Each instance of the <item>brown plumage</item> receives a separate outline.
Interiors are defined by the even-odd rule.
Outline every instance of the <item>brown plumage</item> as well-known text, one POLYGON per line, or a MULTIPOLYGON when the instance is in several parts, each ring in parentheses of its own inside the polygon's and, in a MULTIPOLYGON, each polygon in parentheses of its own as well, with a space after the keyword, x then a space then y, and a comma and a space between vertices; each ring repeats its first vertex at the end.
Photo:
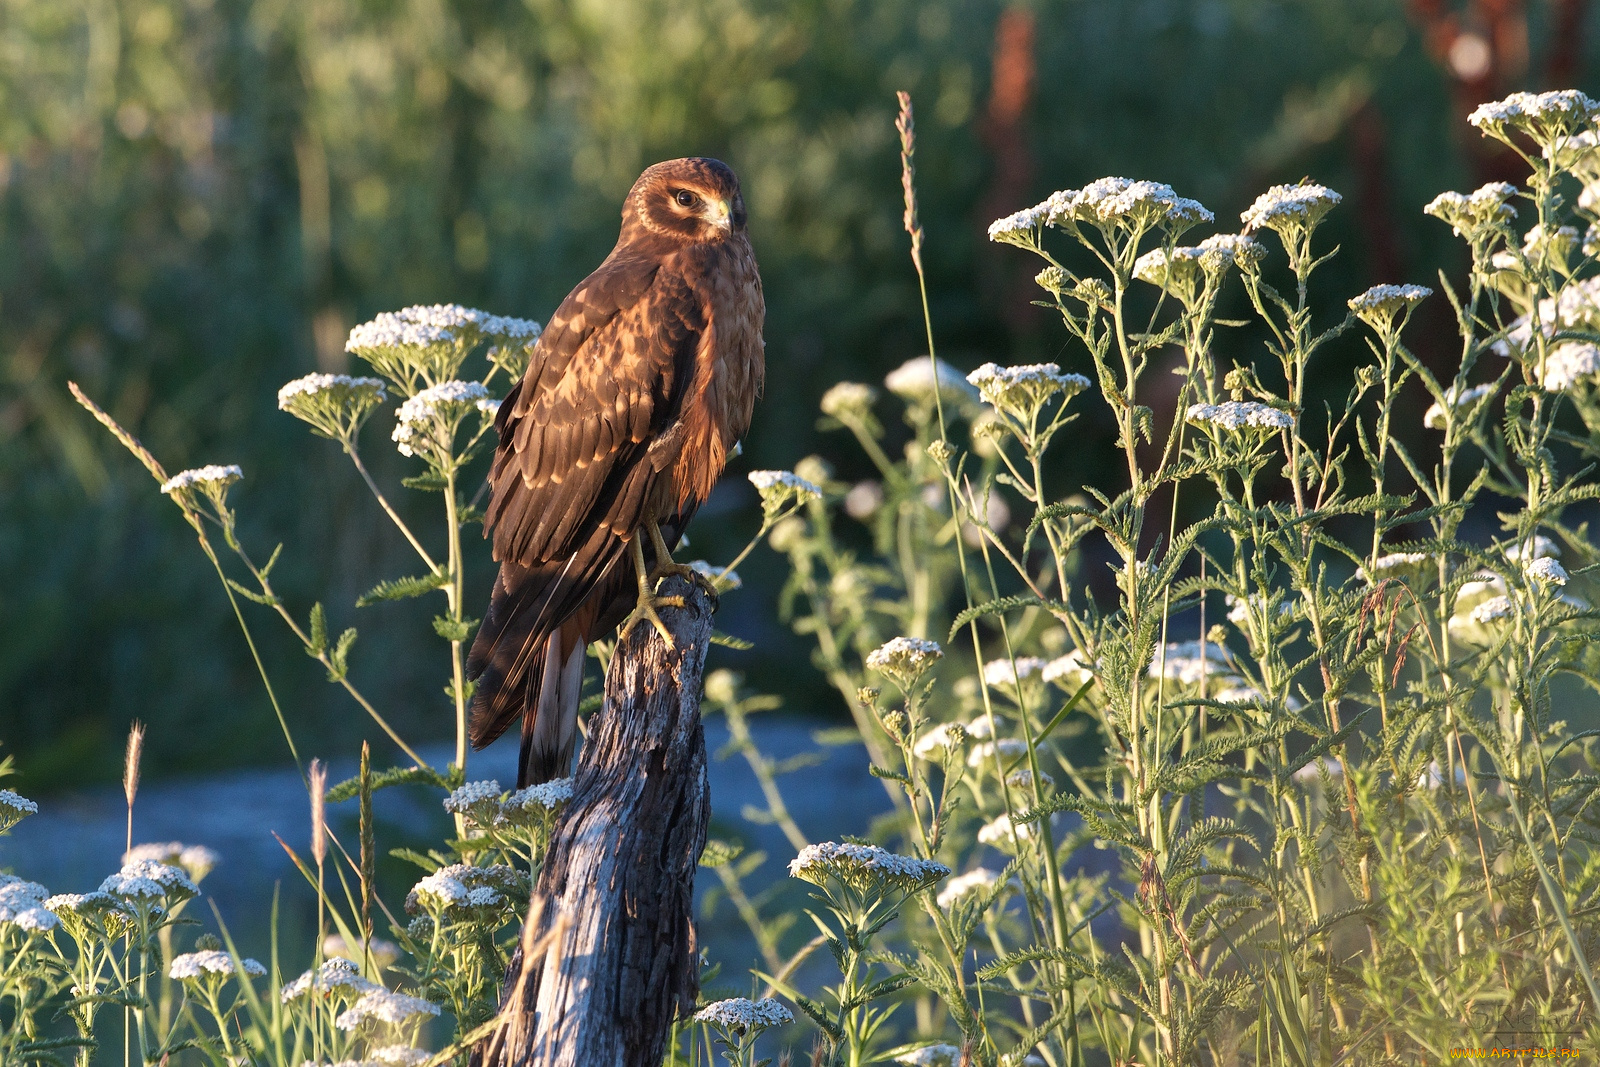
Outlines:
POLYGON ((763 381, 764 302, 737 179, 725 163, 691 157, 655 164, 642 174, 624 201, 620 237, 607 259, 565 298, 536 344, 528 370, 501 406, 496 422, 499 440, 490 475, 492 494, 485 525, 500 567, 487 612, 468 657, 469 674, 476 679, 470 740, 481 748, 522 718, 519 787, 569 772, 586 646, 621 624, 635 603, 636 579, 628 542, 639 536, 649 567, 660 566, 645 530, 657 522, 670 549, 720 476, 730 451, 746 431, 763 381))

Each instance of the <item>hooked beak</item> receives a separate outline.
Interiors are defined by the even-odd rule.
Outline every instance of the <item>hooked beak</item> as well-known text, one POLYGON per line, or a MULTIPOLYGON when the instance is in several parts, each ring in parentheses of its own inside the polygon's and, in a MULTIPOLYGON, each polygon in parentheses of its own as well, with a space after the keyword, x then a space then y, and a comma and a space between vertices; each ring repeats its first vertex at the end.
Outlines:
POLYGON ((732 210, 731 205, 727 200, 719 199, 709 201, 707 217, 709 221, 724 233, 731 232, 732 224, 732 210))

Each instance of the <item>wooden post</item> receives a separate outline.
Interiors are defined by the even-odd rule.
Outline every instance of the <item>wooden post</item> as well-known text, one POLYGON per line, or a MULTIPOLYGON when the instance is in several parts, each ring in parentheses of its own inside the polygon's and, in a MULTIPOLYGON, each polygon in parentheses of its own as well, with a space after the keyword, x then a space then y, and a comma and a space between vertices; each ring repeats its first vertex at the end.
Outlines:
POLYGON ((661 595, 683 595, 686 607, 659 612, 675 641, 671 649, 651 625, 640 623, 618 649, 606 678, 603 710, 591 723, 575 776, 573 797, 557 826, 531 902, 521 945, 511 961, 501 999, 500 1026, 473 1051, 478 1067, 632 1067, 660 1064, 673 1018, 692 1011, 698 989, 697 956, 691 911, 695 872, 705 841, 710 806, 706 748, 699 711, 703 669, 711 632, 713 597, 698 584, 673 577, 662 584, 661 595))

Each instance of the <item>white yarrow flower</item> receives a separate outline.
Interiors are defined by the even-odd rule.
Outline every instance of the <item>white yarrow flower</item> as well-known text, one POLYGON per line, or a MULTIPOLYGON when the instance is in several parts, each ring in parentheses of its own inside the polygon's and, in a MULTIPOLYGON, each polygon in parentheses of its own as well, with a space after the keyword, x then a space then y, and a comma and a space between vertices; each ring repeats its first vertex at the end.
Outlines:
POLYGON ((1364 564, 1356 571, 1369 585, 1374 585, 1395 573, 1405 571, 1429 562, 1430 558, 1427 554, 1416 552, 1396 552, 1383 555, 1372 561, 1370 567, 1364 564))
POLYGON ((1016 245, 1022 247, 1031 247, 1037 243, 1040 231, 1048 220, 1048 201, 1029 208, 1023 209, 992 222, 986 231, 991 241, 1016 245))
POLYGON ((404 1045, 394 1045, 371 1050, 370 1055, 373 1060, 385 1067, 418 1067, 431 1058, 432 1054, 424 1050, 404 1045))
POLYGON ((698 1011, 693 1018, 697 1021, 710 1024, 741 1034, 753 1030, 758 1032, 767 1028, 792 1023, 794 1018, 791 1012, 775 999, 767 998, 754 1001, 742 996, 718 1001, 707 1005, 698 1011))
POLYGON ((1045 664, 1040 673, 1041 679, 1047 683, 1055 683, 1070 691, 1075 691, 1093 676, 1093 667, 1085 661, 1081 650, 1073 649, 1067 653, 1045 664))
POLYGON ((896 1062, 913 1067, 959 1067, 961 1060, 961 1049, 954 1045, 943 1043, 926 1046, 896 1057, 896 1062))
POLYGON ((1569 579, 1569 575, 1557 560, 1546 556, 1535 559, 1528 563, 1525 569, 1529 577, 1539 582, 1563 587, 1569 579))
POLYGON ((983 741, 976 745, 969 754, 967 762, 970 768, 981 769, 992 765, 996 751, 1000 754, 1003 763, 1024 755, 1027 751, 1027 743, 1019 739, 1003 738, 996 741, 983 741))
MULTIPOLYGON (((213 950, 203 950, 181 954, 173 958, 167 975, 174 980, 202 980, 210 976, 230 977, 235 974, 234 959, 230 953, 213 950)), ((251 976, 264 976, 267 972, 261 963, 251 958, 243 958, 240 962, 245 974, 251 976)))
POLYGON ((873 887, 881 889, 888 885, 907 891, 921 889, 950 874, 950 869, 940 862, 895 854, 876 846, 849 843, 825 842, 806 846, 788 866, 791 876, 820 885, 829 875, 857 888, 873 887))
POLYGON ((895 637, 867 655, 865 662, 867 667, 889 675, 906 684, 911 684, 943 657, 942 648, 936 641, 921 638, 895 637))
POLYGON ((1543 557, 1560 557, 1561 549, 1553 539, 1541 534, 1536 534, 1529 542, 1512 544, 1504 550, 1507 558, 1513 561, 1520 561, 1525 558, 1536 559, 1543 557))
POLYGON ((993 887, 999 881, 1000 873, 982 866, 969 872, 951 877, 937 894, 936 901, 940 907, 948 908, 963 897, 975 892, 985 891, 993 887))
POLYGON ((229 486, 242 479, 242 469, 237 465, 209 465, 199 468, 186 470, 169 478, 161 487, 160 492, 168 495, 185 490, 194 489, 206 491, 214 491, 229 486))
POLYGON ((1305 183, 1294 185, 1275 185, 1262 194, 1240 215, 1246 233, 1266 227, 1282 234, 1296 227, 1314 225, 1343 199, 1340 194, 1320 184, 1305 183))
POLYGON ((277 395, 279 410, 292 411, 300 398, 311 398, 325 393, 344 394, 366 394, 381 402, 387 396, 385 385, 381 379, 372 377, 358 377, 342 374, 312 373, 291 381, 280 388, 277 395))
POLYGON ((1191 685, 1199 684, 1205 677, 1227 673, 1230 668, 1230 659, 1225 648, 1215 642, 1188 641, 1167 644, 1164 650, 1157 648, 1147 671, 1149 678, 1163 677, 1191 685))
POLYGON ((9 829, 25 817, 37 813, 38 809, 37 803, 9 789, 0 789, 0 830, 9 829))
POLYGON ((9 924, 31 933, 43 933, 55 928, 60 920, 53 910, 48 907, 47 902, 51 897, 49 890, 39 883, 28 881, 12 875, 0 874, 0 924, 9 924))
POLYGON ((1498 595, 1485 600, 1474 607, 1470 614, 1471 620, 1476 623, 1483 624, 1509 617, 1513 612, 1513 606, 1509 598, 1504 595, 1498 595))
POLYGON ((822 499, 822 489, 812 482, 786 470, 759 470, 748 473, 748 479, 757 490, 761 498, 764 514, 773 515, 792 504, 801 504, 822 499))
POLYGON ((1573 341, 1563 341, 1550 350, 1545 357, 1542 368, 1535 364, 1533 368, 1535 376, 1542 388, 1550 392, 1559 392, 1567 390, 1581 381, 1591 381, 1600 376, 1600 348, 1591 342, 1573 341))
POLYGON ((964 374, 943 360, 937 360, 937 373, 928 355, 913 356, 885 377, 884 384, 889 391, 911 403, 932 402, 935 386, 946 402, 960 403, 976 400, 978 396, 977 390, 967 381, 964 374))
POLYGON ((127 899, 155 899, 170 896, 177 900, 185 899, 198 893, 198 887, 181 868, 150 860, 135 860, 124 864, 120 871, 106 878, 99 887, 100 891, 127 899))
POLYGON ((363 994, 353 1005, 336 1019, 335 1024, 339 1029, 348 1031, 356 1029, 368 1019, 396 1025, 418 1016, 439 1016, 440 1006, 421 998, 388 991, 380 988, 363 994))
POLYGON ((1025 418, 1056 393, 1065 393, 1068 399, 1089 388, 1091 383, 1084 375, 1061 372, 1058 364, 1050 363, 1004 367, 988 362, 967 375, 967 381, 976 388, 983 399, 998 410, 1025 418))
MULTIPOLYGON (((1013 843, 1013 825, 1009 815, 1002 813, 980 828, 977 834, 977 841, 1001 849, 1009 849, 1013 843)), ((1032 837, 1034 830, 1032 823, 1022 823, 1015 826, 1015 838, 1026 841, 1032 837)))
POLYGON ((958 723, 939 723, 922 734, 913 745, 913 754, 919 758, 931 761, 941 761, 947 750, 964 742, 970 733, 958 723))
POLYGON ((475 806, 491 803, 498 806, 502 791, 497 780, 484 780, 464 784, 451 792, 443 801, 443 806, 448 813, 467 813, 475 806))
POLYGON ((1434 292, 1429 287, 1410 284, 1382 284, 1371 287, 1363 293, 1348 300, 1347 305, 1356 316, 1377 330, 1381 331, 1391 327, 1395 314, 1413 309, 1434 292))
POLYGON ((1228 401, 1218 404, 1193 404, 1186 410, 1187 421, 1238 431, 1249 429, 1263 429, 1268 431, 1293 428, 1293 418, 1289 413, 1263 403, 1244 401, 1228 401))
POLYGON ((1578 90, 1558 90, 1538 93, 1516 92, 1501 100, 1481 104, 1468 115, 1469 125, 1505 140, 1509 129, 1521 130, 1540 142, 1543 149, 1548 152, 1558 140, 1572 135, 1591 122, 1600 111, 1600 105, 1578 90))
MULTIPOLYGON (((1448 402, 1452 411, 1469 410, 1482 399, 1493 394, 1495 390, 1494 383, 1486 383, 1464 389, 1458 398, 1454 384, 1446 389, 1445 398, 1448 402)), ((1438 402, 1434 402, 1424 415, 1424 425, 1431 429, 1442 430, 1446 428, 1446 411, 1438 402)))
POLYGON ((382 987, 363 977, 353 962, 345 958, 337 957, 326 960, 316 972, 308 971, 281 989, 282 1002, 288 1003, 311 991, 322 993, 338 992, 348 996, 357 996, 382 989, 382 987))
POLYGON ((1042 673, 1047 664, 1042 658, 1029 656, 1015 657, 1014 665, 1012 659, 997 659, 984 664, 983 677, 986 684, 996 687, 1012 687, 1042 673))

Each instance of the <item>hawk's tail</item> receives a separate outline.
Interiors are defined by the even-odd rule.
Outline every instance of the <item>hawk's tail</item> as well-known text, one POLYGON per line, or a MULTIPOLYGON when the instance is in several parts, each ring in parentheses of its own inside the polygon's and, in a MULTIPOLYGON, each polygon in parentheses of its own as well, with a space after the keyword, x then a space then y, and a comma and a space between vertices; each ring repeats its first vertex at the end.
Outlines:
MULTIPOLYGON (((527 566, 502 562, 487 610, 468 656, 467 672, 476 683, 468 737, 474 748, 483 748, 501 736, 520 717, 523 721, 518 788, 570 774, 587 644, 615 629, 634 606, 634 568, 628 558, 628 542, 602 529, 568 559, 527 566)), ((668 548, 676 546, 693 508, 661 525, 668 548)), ((655 566, 655 553, 648 542, 643 546, 647 566, 655 566)))
POLYGON ((616 575, 624 570, 626 543, 610 537, 565 560, 525 567, 507 561, 501 565, 485 617, 468 656, 468 674, 476 681, 469 735, 473 748, 483 748, 503 734, 518 718, 522 718, 522 741, 518 775, 519 788, 569 774, 582 686, 584 655, 596 617, 615 595, 616 575))

